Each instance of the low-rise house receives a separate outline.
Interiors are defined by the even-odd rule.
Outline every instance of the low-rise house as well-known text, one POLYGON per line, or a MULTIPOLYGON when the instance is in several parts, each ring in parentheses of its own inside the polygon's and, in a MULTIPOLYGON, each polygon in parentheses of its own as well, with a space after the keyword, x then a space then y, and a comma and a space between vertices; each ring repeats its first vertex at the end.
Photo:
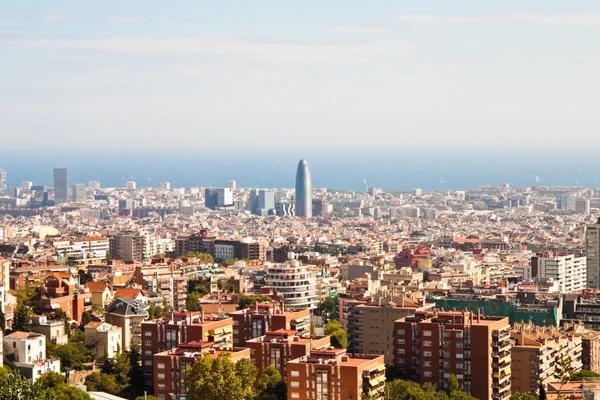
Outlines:
POLYGON ((111 358, 115 357, 121 350, 122 346, 122 328, 105 322, 92 321, 85 326, 85 342, 86 346, 95 347, 96 353, 100 356, 111 358))
POLYGON ((46 338, 43 334, 32 332, 22 332, 18 331, 4 337, 5 357, 9 359, 16 369, 27 378, 34 381, 43 374, 49 371, 60 373, 60 360, 53 360, 46 357, 46 338))
POLYGON ((35 315, 31 317, 31 331, 45 335, 48 340, 53 343, 58 345, 62 345, 68 343, 68 336, 66 332, 65 325, 65 321, 53 320, 49 320, 47 316, 41 315, 35 315))

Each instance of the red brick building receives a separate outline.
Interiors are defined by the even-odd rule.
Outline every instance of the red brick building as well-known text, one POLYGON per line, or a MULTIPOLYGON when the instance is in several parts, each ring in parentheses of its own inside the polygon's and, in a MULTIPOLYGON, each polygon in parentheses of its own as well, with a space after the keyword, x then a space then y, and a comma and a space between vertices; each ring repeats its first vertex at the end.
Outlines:
POLYGON ((194 341, 205 342, 212 342, 213 347, 232 348, 232 319, 226 317, 204 318, 202 312, 191 312, 172 313, 161 320, 142 322, 141 337, 142 367, 144 372, 145 386, 153 387, 153 356, 158 353, 174 349, 180 344, 194 341))
POLYGON ((396 357, 396 365, 406 378, 422 383, 430 382, 446 389, 448 380, 452 373, 456 376, 464 391, 479 399, 508 399, 511 393, 510 364, 511 345, 509 320, 505 317, 484 317, 467 311, 463 312, 425 311, 400 319, 394 323, 394 350, 396 357))
POLYGON ((289 360, 299 358, 308 354, 312 351, 329 348, 331 345, 329 336, 309 338, 299 336, 296 330, 281 330, 269 331, 263 336, 249 340, 244 344, 251 350, 250 357, 258 369, 258 376, 261 376, 265 368, 270 365, 274 365, 284 378, 286 375, 286 365, 289 360))
POLYGON ((282 310, 278 302, 265 302, 252 305, 246 309, 230 313, 228 314, 233 320, 233 344, 236 346, 244 346, 247 340, 260 337, 264 335, 269 331, 282 330, 294 330, 299 337, 310 337, 310 310, 292 311, 286 311, 282 310))
POLYGON ((308 355, 290 361, 287 365, 287 382, 288 400, 318 400, 322 399, 335 400, 361 400, 367 395, 376 400, 383 400, 385 380, 385 366, 383 356, 372 355, 352 356, 348 355, 345 349, 327 349, 323 350, 313 351, 308 355))
POLYGON ((184 344, 180 344, 176 349, 165 351, 158 353, 153 356, 154 395, 160 399, 179 399, 185 397, 185 370, 192 365, 198 358, 207 353, 212 357, 218 357, 220 353, 229 353, 231 361, 236 362, 244 358, 248 359, 250 356, 250 350, 246 348, 220 349, 215 347, 213 342, 208 342, 194 341, 184 344))

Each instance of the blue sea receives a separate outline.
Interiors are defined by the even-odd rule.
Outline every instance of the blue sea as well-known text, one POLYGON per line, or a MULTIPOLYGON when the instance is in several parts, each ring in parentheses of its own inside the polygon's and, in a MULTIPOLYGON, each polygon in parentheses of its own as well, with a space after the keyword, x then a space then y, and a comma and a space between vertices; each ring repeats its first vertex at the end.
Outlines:
POLYGON ((231 151, 220 149, 207 149, 195 151, 181 150, 130 152, 104 150, 94 151, 0 152, 0 168, 6 169, 9 186, 18 186, 21 181, 32 181, 36 184, 52 186, 53 168, 60 167, 68 168, 68 184, 99 181, 103 187, 123 187, 126 181, 135 180, 139 187, 157 187, 160 181, 170 181, 172 187, 210 186, 224 186, 229 179, 237 180, 238 187, 294 188, 297 163, 300 158, 307 158, 311 170, 313 187, 343 190, 365 190, 365 185, 380 187, 387 191, 407 191, 417 187, 428 190, 468 189, 483 185, 498 185, 509 183, 513 188, 534 185, 582 185, 596 188, 600 179, 600 158, 590 153, 585 155, 579 150, 548 151, 534 148, 506 151, 483 149, 468 149, 450 150, 411 146, 406 148, 358 151, 354 150, 321 149, 305 151, 289 150, 265 150, 231 151))

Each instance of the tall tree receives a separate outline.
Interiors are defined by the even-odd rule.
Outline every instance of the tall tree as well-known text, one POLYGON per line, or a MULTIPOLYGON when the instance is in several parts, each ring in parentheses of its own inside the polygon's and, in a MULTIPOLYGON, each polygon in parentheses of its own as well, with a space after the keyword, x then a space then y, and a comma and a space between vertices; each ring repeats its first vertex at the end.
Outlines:
POLYGON ((14 312, 13 322, 12 327, 13 331, 29 331, 31 327, 31 311, 29 307, 22 304, 18 304, 14 312))
POLYGON ((572 360, 570 356, 565 357, 562 354, 559 358, 558 355, 555 359, 555 367, 554 378, 560 382, 560 386, 559 391, 561 392, 557 398, 563 398, 562 393, 562 389, 563 385, 570 381, 572 377, 577 371, 572 365, 572 360))
POLYGON ((256 386, 256 400, 287 400, 287 386, 278 370, 273 365, 269 365, 264 371, 256 386))
POLYGON ((214 358, 207 354, 197 360, 191 367, 186 370, 185 383, 188 400, 217 400, 230 399, 249 400, 253 399, 254 395, 252 388, 256 378, 257 369, 251 361, 247 359, 243 359, 235 363, 232 362, 229 355, 221 353, 218 357, 214 358))
POLYGON ((325 334, 331 336, 331 343, 334 347, 339 348, 348 348, 348 339, 347 332, 343 328, 339 321, 335 320, 332 320, 326 324, 325 329, 325 334))

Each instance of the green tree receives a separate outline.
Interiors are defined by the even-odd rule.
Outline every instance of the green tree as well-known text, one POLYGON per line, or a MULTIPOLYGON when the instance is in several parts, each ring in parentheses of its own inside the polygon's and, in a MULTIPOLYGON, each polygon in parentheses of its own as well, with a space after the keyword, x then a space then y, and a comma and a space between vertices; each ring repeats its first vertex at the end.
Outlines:
POLYGON ((582 381, 584 377, 585 378, 596 377, 600 377, 600 374, 597 373, 589 370, 583 369, 572 375, 570 380, 573 381, 582 381))
POLYGON ((61 360, 61 365, 63 370, 68 370, 72 369, 79 370, 83 370, 84 364, 93 361, 94 358, 83 343, 69 342, 61 346, 58 346, 56 351, 57 355, 61 360))
POLYGON ((128 375, 130 379, 130 385, 129 389, 128 398, 133 398, 143 394, 144 383, 144 379, 142 367, 141 362, 141 356, 139 350, 135 349, 128 351, 129 363, 131 367, 128 375))
POLYGON ((31 327, 31 317, 32 313, 29 307, 21 303, 16 306, 14 313, 12 328, 13 331, 29 331, 31 327))
POLYGON ((148 395, 146 396, 143 395, 136 397, 136 400, 159 400, 158 397, 152 395, 148 395))
POLYGON ((88 391, 96 391, 105 392, 111 394, 118 395, 121 389, 119 385, 115 376, 110 374, 105 373, 96 371, 86 377, 85 382, 86 387, 88 391))
POLYGON ((9 373, 4 369, 0 375, 0 400, 13 400, 17 399, 22 400, 55 400, 53 394, 49 392, 38 384, 30 382, 30 381, 17 372, 9 373))
POLYGON ((327 316, 331 319, 337 319, 336 301, 332 296, 328 296, 320 303, 317 309, 318 314, 323 316, 327 316))
MULTIPOLYGON (((560 392, 562 392, 563 385, 570 381, 576 370, 572 365, 572 359, 568 356, 566 357, 562 355, 559 358, 558 355, 555 359, 555 367, 554 378, 560 382, 560 392)), ((560 393, 558 397, 560 399, 564 397, 560 393)))
POLYGON ((547 400, 547 397, 545 387, 543 383, 540 383, 539 388, 539 400, 547 400))
POLYGON ((203 296, 199 293, 197 292, 193 292, 189 294, 188 295, 186 299, 186 307, 188 311, 199 311, 201 308, 200 301, 203 296))
POLYGON ((82 314, 82 316, 81 327, 84 328, 87 324, 91 322, 91 315, 88 311, 84 311, 82 314))
POLYGON ((2 331, 3 335, 6 329, 6 318, 4 313, 0 310, 0 330, 2 331))
POLYGON ((332 320, 326 324, 325 329, 325 334, 331 336, 331 343, 334 347, 339 348, 348 348, 348 339, 347 332, 343 328, 339 321, 335 320, 332 320))
POLYGON ((149 308, 148 309, 149 317, 151 320, 154 319, 158 319, 164 317, 165 310, 162 306, 153 304, 150 304, 149 308))
POLYGON ((91 400, 90 396, 82 390, 76 387, 67 384, 65 380, 65 376, 52 371, 42 374, 35 383, 39 385, 45 390, 53 395, 53 399, 58 400, 91 400))
POLYGON ((229 355, 222 353, 218 357, 214 358, 207 354, 197 360, 191 367, 186 370, 185 381, 185 385, 188 400, 218 400, 229 399, 250 400, 254 398, 254 394, 252 389, 256 378, 257 369, 251 361, 247 359, 242 359, 236 363, 232 362, 229 355))
POLYGON ((510 397, 510 400, 537 400, 536 396, 530 393, 526 393, 516 392, 517 393, 513 393, 510 397))
POLYGON ((191 258, 198 259, 201 263, 208 264, 214 264, 214 260, 213 256, 207 253, 195 252, 189 252, 185 255, 189 258, 191 258))
POLYGON ((287 386, 278 370, 273 365, 269 365, 264 371, 256 386, 256 400, 287 400, 287 386))
POLYGON ((204 281, 198 280, 188 280, 188 294, 193 292, 197 292, 201 294, 203 296, 209 293, 208 292, 208 291, 204 284, 204 281))
POLYGON ((92 275, 88 272, 86 270, 80 269, 78 272, 79 276, 79 280, 81 285, 85 285, 85 283, 89 282, 94 280, 92 275))
POLYGON ((237 310, 242 310, 247 308, 251 305, 255 304, 258 302, 263 302, 271 300, 270 297, 263 295, 241 295, 239 298, 237 310))

